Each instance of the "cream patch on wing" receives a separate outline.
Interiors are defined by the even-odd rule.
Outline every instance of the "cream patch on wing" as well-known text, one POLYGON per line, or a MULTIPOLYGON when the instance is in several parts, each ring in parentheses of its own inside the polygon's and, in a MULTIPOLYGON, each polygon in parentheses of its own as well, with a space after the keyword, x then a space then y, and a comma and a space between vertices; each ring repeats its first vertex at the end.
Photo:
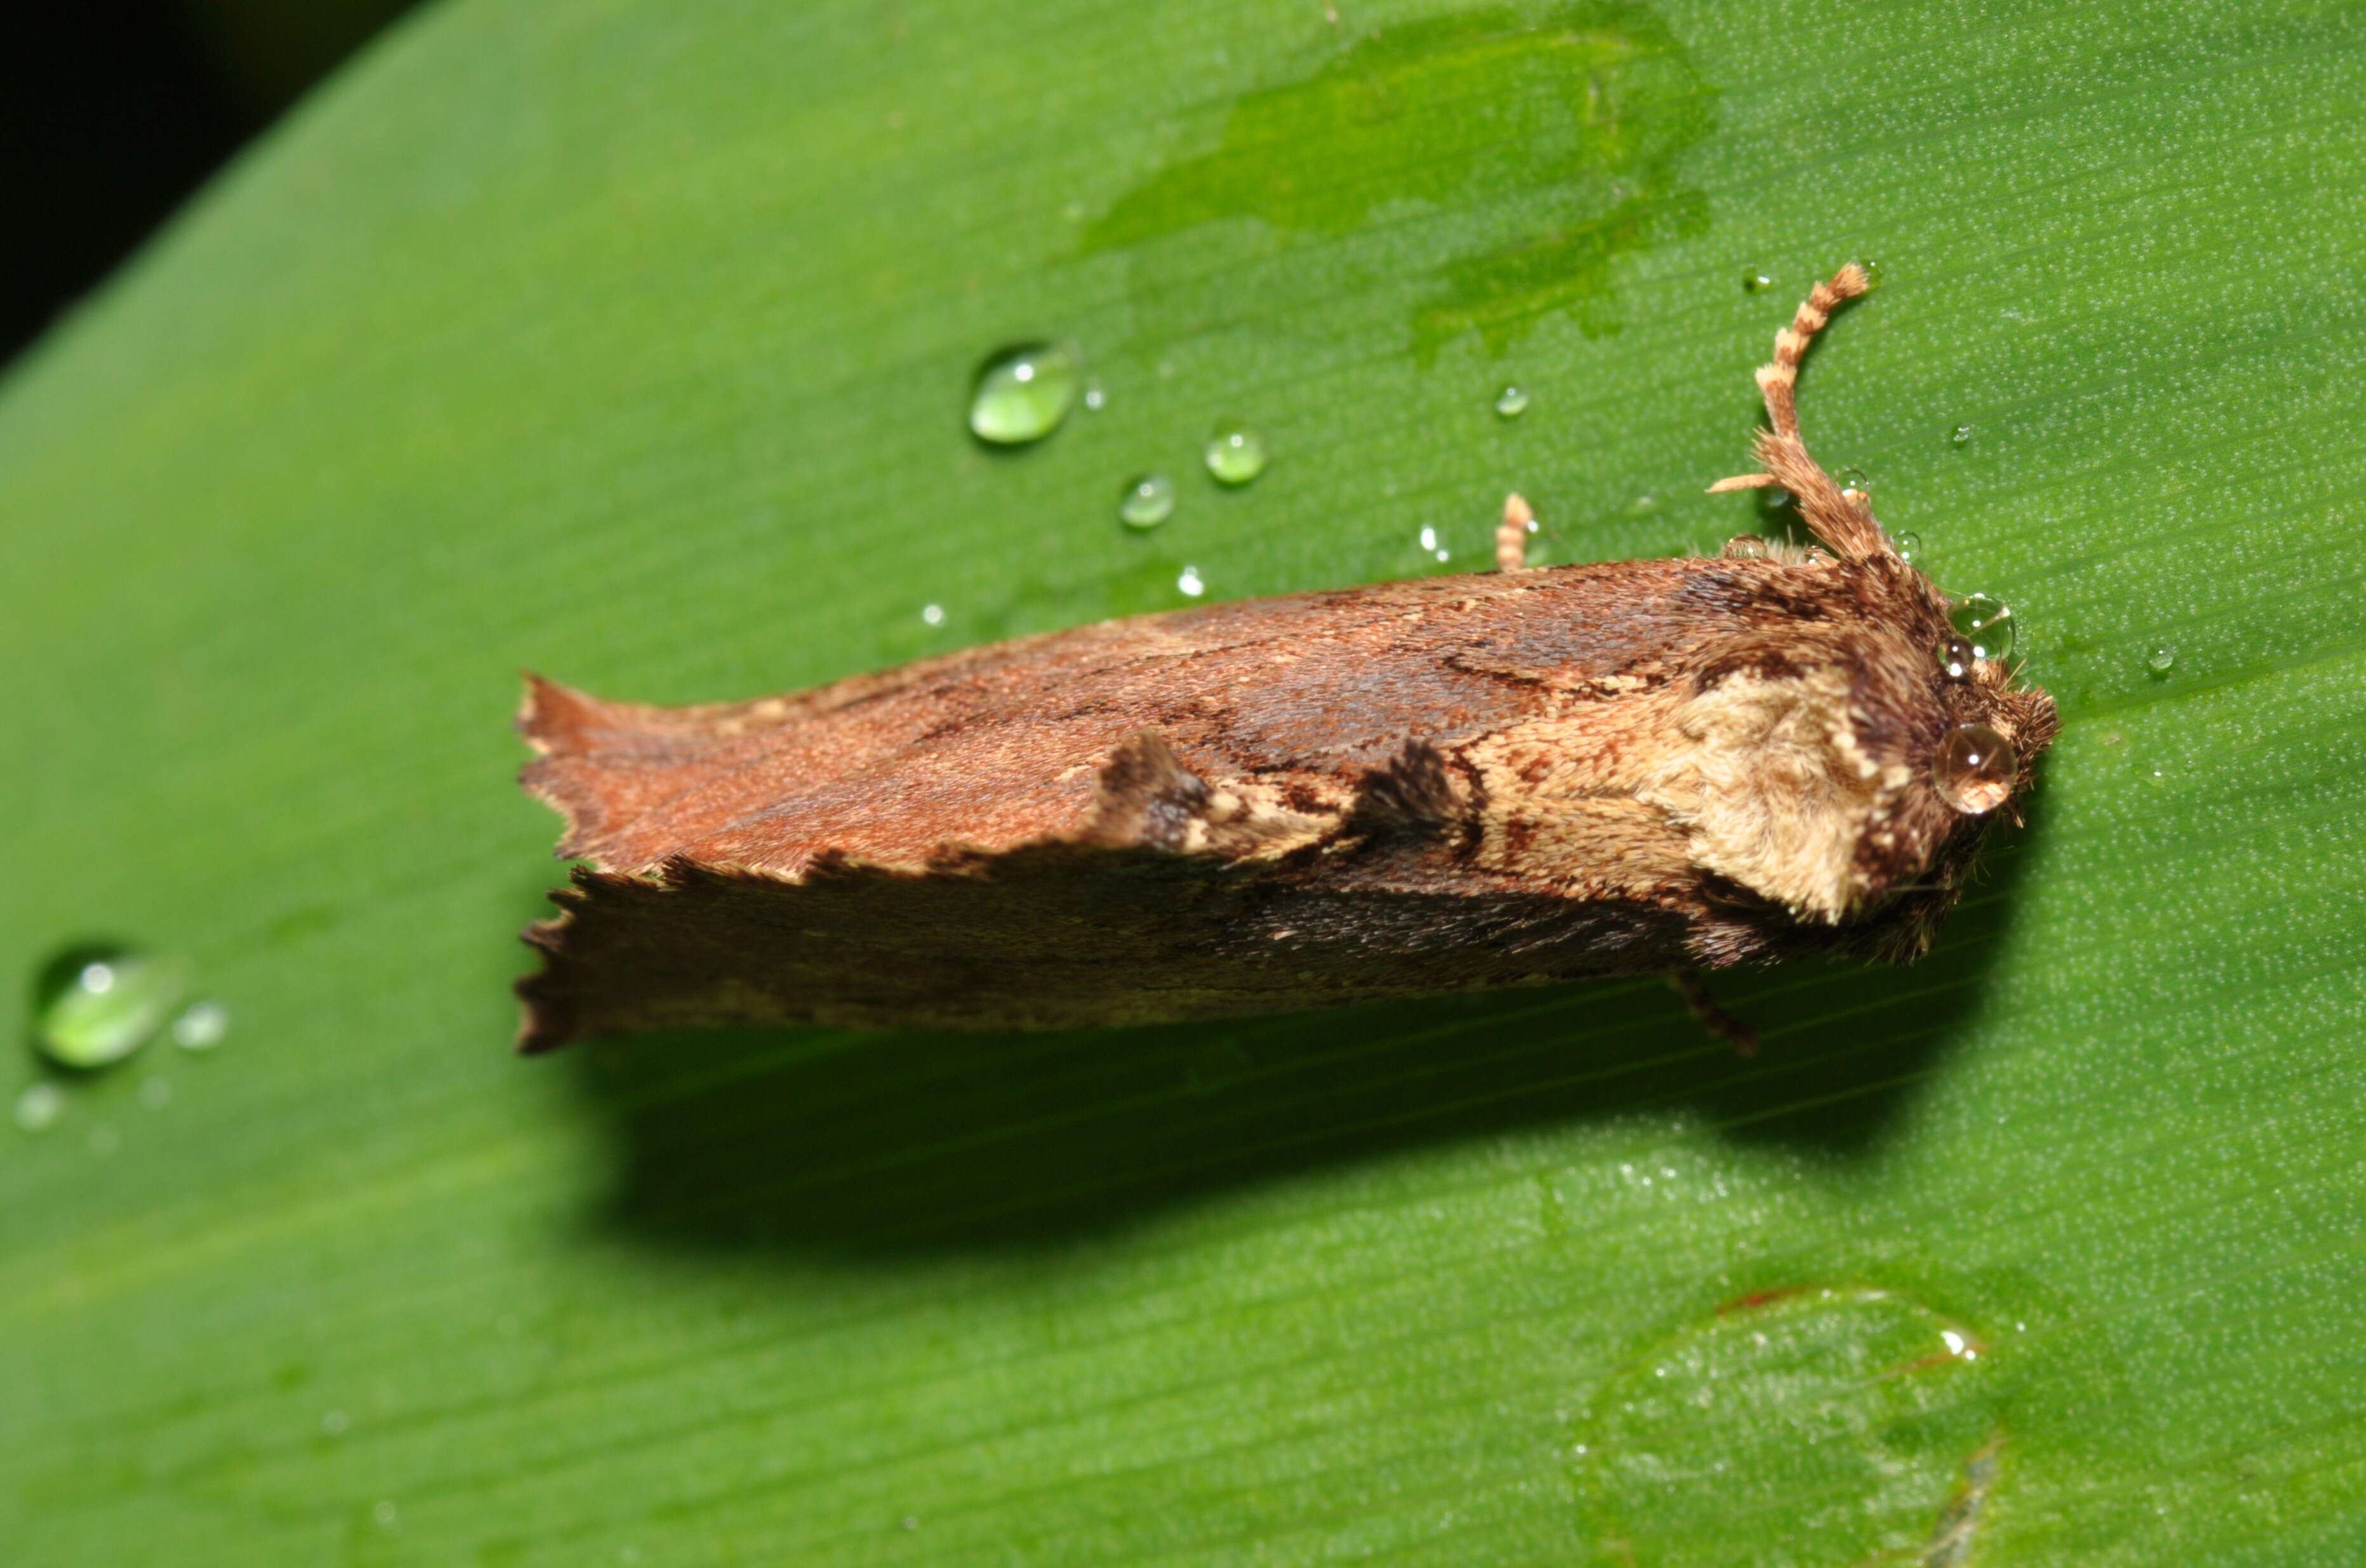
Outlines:
POLYGON ((1782 904, 1800 918, 1837 923, 1870 888, 1855 864, 1859 840, 1887 818, 1911 775, 1902 764, 1882 764, 1863 748, 1852 717, 1849 677, 1842 670, 1828 668, 1791 676, 1735 675, 1684 701, 1673 715, 1674 733, 1683 739, 1645 781, 1639 795, 1686 832, 1694 863, 1782 904))

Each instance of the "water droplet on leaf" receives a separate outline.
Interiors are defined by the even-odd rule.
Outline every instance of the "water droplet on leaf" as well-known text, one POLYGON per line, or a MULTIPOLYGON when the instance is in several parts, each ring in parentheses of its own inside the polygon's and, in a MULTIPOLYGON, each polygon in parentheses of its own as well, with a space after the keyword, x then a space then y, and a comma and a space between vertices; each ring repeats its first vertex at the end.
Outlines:
POLYGON ((1910 531, 1898 534, 1892 541, 1894 549, 1901 560, 1910 563, 1918 557, 1923 544, 1918 534, 1910 531))
POLYGON ((1204 592, 1205 585, 1197 567, 1187 565, 1177 578, 1177 586, 1181 592, 1188 596, 1197 598, 1204 592))
POLYGON ((1153 529, 1171 516, 1176 505, 1176 489, 1171 479, 1160 472, 1139 476, 1129 483, 1121 496, 1118 511, 1120 520, 1129 527, 1138 530, 1153 529))
POLYGON ((2002 660, 2010 655, 2015 639, 2015 629, 2011 608, 1986 593, 1974 593, 1952 604, 1948 617, 1956 633, 1971 644, 1976 657, 1984 660, 2002 660))
POLYGON ((1774 279, 1767 274, 1756 268, 1747 268, 1742 275, 1741 285, 1745 292, 1752 294, 1764 293, 1773 287, 1774 279))
POLYGON ((1044 438, 1063 423, 1077 400, 1081 378, 1082 355, 1073 344, 1036 342, 1009 346, 989 356, 979 367, 974 383, 968 418, 970 428, 981 440, 998 446, 1024 445, 1044 438))
POLYGON ((2167 674, 2173 667, 2176 658, 2176 650, 2172 646, 2164 644, 2155 648, 2146 659, 2147 668, 2156 674, 2167 674))
POLYGON ((119 950, 83 950, 61 957, 46 969, 37 991, 36 1041, 44 1055, 62 1065, 84 1070, 106 1066, 129 1057, 154 1037, 182 1001, 190 982, 189 965, 182 959, 119 950))
POLYGON ((58 1085, 44 1080, 28 1085, 21 1091, 15 1103, 13 1115, 17 1126, 26 1133, 36 1134, 47 1131, 62 1118, 66 1107, 65 1094, 58 1085))
POLYGON ((923 606, 918 614, 925 626, 939 626, 944 624, 946 617, 946 612, 941 604, 931 603, 923 606))
POLYGON ((1254 432, 1237 425, 1225 425, 1213 432, 1204 448, 1204 460, 1210 473, 1221 483, 1231 486, 1245 485, 1261 475, 1267 465, 1267 453, 1262 439, 1254 432))
POLYGON ((1494 412, 1504 420, 1515 419, 1526 411, 1529 403, 1529 397, 1526 390, 1515 385, 1506 385, 1499 393, 1493 402, 1494 412))
POLYGON ((1974 427, 1967 423, 1960 423, 1953 428, 1949 434, 1949 440, 1952 445, 1959 447, 1969 445, 1974 435, 1974 427))
POLYGON ((182 1049, 196 1052, 208 1051, 220 1044, 226 1036, 229 1023, 228 1010, 222 1002, 209 998, 202 998, 189 1004, 173 1021, 170 1032, 174 1043, 182 1049))
POLYGON ((1081 395, 1082 405, 1087 412, 1098 412, 1106 408, 1108 400, 1106 389, 1098 378, 1086 381, 1081 395))
POLYGON ((1981 815, 1995 809, 2009 798, 2017 777, 2018 759, 2014 748, 1996 730, 1982 723, 1956 725, 1943 739, 1932 763, 1932 781, 1942 798, 1953 808, 1966 815, 1981 815))

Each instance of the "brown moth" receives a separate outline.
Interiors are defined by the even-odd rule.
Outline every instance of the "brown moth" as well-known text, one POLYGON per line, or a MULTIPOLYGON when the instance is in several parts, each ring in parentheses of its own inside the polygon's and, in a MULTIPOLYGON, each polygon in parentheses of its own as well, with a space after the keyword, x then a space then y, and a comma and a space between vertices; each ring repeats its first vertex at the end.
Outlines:
MULTIPOLYGON (((545 966, 520 983, 526 1051, 616 1032, 740 1021, 1004 1029, 1146 1023, 1628 972, 1687 971, 1818 953, 1898 962, 1921 955, 1959 893, 1989 822, 2012 807, 2057 728, 2052 700, 1954 638, 1945 595, 1892 548, 1862 494, 1831 479, 1800 441, 1793 389, 1801 355, 1833 309, 1868 286, 1854 265, 1813 290, 1758 374, 1771 423, 1755 440, 1763 470, 1712 488, 1784 487, 1822 547, 1734 541, 1721 556, 1524 570, 1527 507, 1509 499, 1496 570, 1191 608, 982 647, 787 696, 672 709, 604 701, 532 677, 518 727, 536 754, 522 782, 567 818, 558 853, 587 862, 554 897, 562 913, 526 931, 545 966)), ((1679 986, 1714 1021, 1695 981, 1679 986)))

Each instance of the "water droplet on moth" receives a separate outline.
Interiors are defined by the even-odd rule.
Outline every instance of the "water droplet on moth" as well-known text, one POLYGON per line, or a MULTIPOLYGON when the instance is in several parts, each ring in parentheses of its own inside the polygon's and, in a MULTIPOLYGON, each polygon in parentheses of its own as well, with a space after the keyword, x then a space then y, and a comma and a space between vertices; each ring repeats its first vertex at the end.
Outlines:
POLYGON ((1528 408, 1529 397, 1526 390, 1515 385, 1507 385, 1501 389, 1493 402, 1494 412, 1503 418, 1508 420, 1516 418, 1528 408))
POLYGON ((925 625, 931 626, 938 626, 943 625, 946 619, 946 612, 941 604, 932 603, 923 605, 918 615, 925 625))
POLYGON ((1949 637, 1941 643, 1937 656, 1943 672, 1950 681, 1961 681, 1968 678, 1976 662, 1976 656, 1971 643, 1959 637, 1949 637))
POLYGON ((1139 476, 1129 483, 1121 496, 1118 513, 1121 521, 1128 526, 1139 530, 1149 530, 1167 520, 1176 507, 1176 491, 1172 480, 1162 472, 1139 476))
POLYGON ((1746 293, 1754 294, 1763 293, 1773 287, 1774 279, 1764 272, 1753 267, 1745 269, 1741 278, 1741 286, 1746 293))
POLYGON ((2001 660, 2010 655, 2016 637, 2011 610, 2007 605, 1985 593, 1974 593, 1952 604, 1948 617, 1955 631, 1971 644, 1975 656, 1982 660, 2001 660))
POLYGON ((1189 597, 1199 597, 1205 592, 1205 585, 1197 567, 1187 565, 1177 579, 1177 586, 1179 592, 1189 597))
POLYGON ((1951 445, 1961 447, 1967 445, 1972 441, 1974 434, 1974 427, 1967 423, 1961 423, 1952 428, 1948 438, 1951 445))
POLYGON ((1932 763, 1932 782, 1944 800, 1953 808, 1966 815, 1981 815, 1995 809, 2008 799, 2018 773, 2018 756, 2010 742, 1988 725, 1975 723, 1955 726, 1943 739, 1932 763))
POLYGON ((1212 433, 1203 451, 1207 469, 1219 482, 1230 486, 1245 485, 1257 478, 1267 467, 1267 452, 1262 439, 1254 432, 1237 425, 1224 425, 1212 433))
POLYGON ((1892 541, 1894 549, 1901 560, 1910 563, 1918 557, 1923 544, 1918 534, 1910 531, 1898 534, 1892 541))
POLYGON ((1033 342, 1006 347, 988 356, 975 374, 968 416, 970 428, 979 439, 998 446, 1019 446, 1041 440, 1063 423, 1078 398, 1083 357, 1073 344, 1033 342))
POLYGON ((1086 381, 1081 395, 1082 407, 1088 412, 1101 412, 1107 405, 1107 391, 1102 382, 1096 378, 1086 381))
POLYGON ((28 1085, 19 1095, 15 1102, 13 1115, 16 1125, 26 1134, 38 1134, 47 1131, 61 1119, 66 1107, 65 1094, 56 1084, 44 1081, 28 1085))
POLYGON ((180 959, 118 950, 86 950, 53 961, 37 990, 35 1040, 42 1053, 61 1065, 82 1069, 103 1067, 128 1058, 155 1036, 178 1007, 189 985, 188 964, 180 959))
POLYGON ((2147 668, 2156 674, 2167 674, 2175 664, 2176 651, 2173 646, 2164 644, 2154 649, 2146 660, 2147 668))
POLYGON ((1741 559, 1754 559, 1766 558, 1770 553, 1770 547, 1764 539, 1755 535, 1744 534, 1730 537, 1723 547, 1722 553, 1727 558, 1741 559))

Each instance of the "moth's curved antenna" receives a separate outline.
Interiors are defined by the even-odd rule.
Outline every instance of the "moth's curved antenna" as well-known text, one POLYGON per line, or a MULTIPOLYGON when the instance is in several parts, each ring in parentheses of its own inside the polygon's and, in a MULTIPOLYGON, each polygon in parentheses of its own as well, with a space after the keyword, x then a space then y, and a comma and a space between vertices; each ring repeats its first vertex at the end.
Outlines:
POLYGON ((1755 372, 1772 426, 1754 436, 1753 450, 1765 471, 1728 478, 1709 487, 1710 493, 1779 486, 1797 497, 1803 518, 1819 539, 1842 559, 1860 560, 1892 552, 1862 492, 1842 488, 1809 455, 1800 434, 1795 397, 1798 369, 1811 342, 1839 306, 1871 290, 1871 279, 1862 266, 1852 262, 1813 289, 1775 338, 1774 358, 1755 372))

